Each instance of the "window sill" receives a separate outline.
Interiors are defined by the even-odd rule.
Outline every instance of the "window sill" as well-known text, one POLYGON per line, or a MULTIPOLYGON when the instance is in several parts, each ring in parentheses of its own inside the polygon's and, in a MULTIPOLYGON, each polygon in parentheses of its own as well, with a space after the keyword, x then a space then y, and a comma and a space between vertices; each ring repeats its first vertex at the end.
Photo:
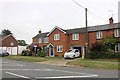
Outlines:
POLYGON ((62 53, 64 51, 60 51, 58 52, 57 50, 58 53, 62 53))

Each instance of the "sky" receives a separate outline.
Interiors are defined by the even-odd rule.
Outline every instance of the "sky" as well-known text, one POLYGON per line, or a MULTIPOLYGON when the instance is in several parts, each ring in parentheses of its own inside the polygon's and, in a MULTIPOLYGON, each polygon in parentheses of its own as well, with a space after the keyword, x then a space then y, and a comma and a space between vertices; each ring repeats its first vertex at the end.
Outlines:
MULTIPOLYGON (((68 29, 85 27, 85 9, 79 6, 72 0, 0 0, 0 28, 1 30, 5 29, 9 29, 13 34, 17 40, 24 40, 29 44, 33 43, 32 42, 32 37, 33 37, 38 34, 38 31, 41 30, 44 34, 44 32, 48 32, 52 30, 55 26, 57 26, 64 29, 68 29)), ((92 26, 99 25, 108 24, 109 22, 109 18, 113 16, 114 22, 115 23, 119 22, 118 21, 118 3, 120 0, 74 0, 78 3, 84 7, 88 9, 88 26, 92 26)))

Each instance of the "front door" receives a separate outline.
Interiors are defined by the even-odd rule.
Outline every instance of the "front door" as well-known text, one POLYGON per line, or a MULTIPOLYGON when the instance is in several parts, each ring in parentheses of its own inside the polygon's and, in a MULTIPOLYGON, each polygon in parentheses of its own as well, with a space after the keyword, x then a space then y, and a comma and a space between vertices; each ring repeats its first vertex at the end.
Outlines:
POLYGON ((50 56, 54 56, 54 47, 52 46, 50 46, 50 56))

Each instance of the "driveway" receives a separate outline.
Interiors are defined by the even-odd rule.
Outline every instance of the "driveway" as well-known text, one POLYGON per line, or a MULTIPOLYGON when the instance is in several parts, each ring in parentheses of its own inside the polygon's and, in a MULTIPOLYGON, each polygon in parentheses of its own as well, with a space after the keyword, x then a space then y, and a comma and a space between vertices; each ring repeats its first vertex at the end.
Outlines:
POLYGON ((37 62, 35 63, 45 64, 57 66, 69 66, 65 64, 68 63, 66 62, 77 60, 75 59, 67 59, 61 58, 63 59, 56 59, 47 61, 41 62, 37 62))

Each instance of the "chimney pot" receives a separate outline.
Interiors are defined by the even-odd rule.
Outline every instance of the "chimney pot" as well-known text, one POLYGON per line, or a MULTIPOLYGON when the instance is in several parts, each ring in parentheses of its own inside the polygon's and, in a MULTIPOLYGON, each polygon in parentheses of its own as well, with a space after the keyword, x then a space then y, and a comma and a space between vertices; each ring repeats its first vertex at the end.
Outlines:
POLYGON ((109 19, 109 24, 113 24, 114 21, 112 17, 109 19))
POLYGON ((38 33, 41 34, 41 28, 38 33))

